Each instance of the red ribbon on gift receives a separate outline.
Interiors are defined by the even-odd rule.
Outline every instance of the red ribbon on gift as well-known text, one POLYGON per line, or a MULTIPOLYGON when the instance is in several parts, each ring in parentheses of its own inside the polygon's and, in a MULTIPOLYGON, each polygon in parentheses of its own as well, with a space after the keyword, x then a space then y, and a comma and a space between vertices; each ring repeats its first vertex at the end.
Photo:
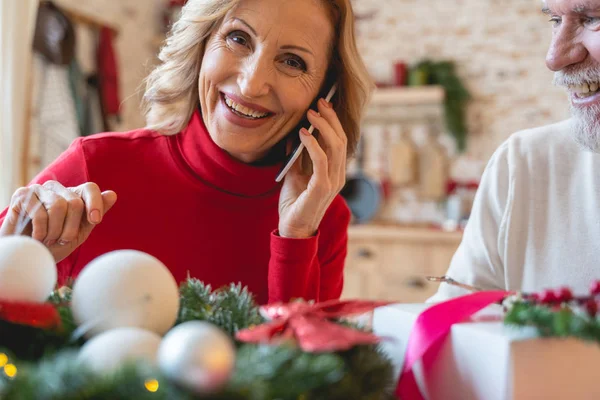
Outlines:
POLYGON ((361 331, 343 326, 329 320, 344 317, 362 314, 372 311, 376 308, 392 304, 387 302, 348 300, 344 301, 334 300, 325 302, 313 304, 302 302, 295 302, 287 304, 279 303, 263 306, 261 310, 271 321, 255 327, 239 331, 236 335, 237 339, 243 342, 254 343, 271 343, 282 340, 294 338, 302 349, 307 352, 329 352, 346 350, 360 344, 377 344, 381 339, 372 333, 361 331))
POLYGON ((0 301, 0 319, 11 323, 29 326, 44 329, 49 329, 61 327, 61 320, 58 312, 52 304, 46 303, 13 302, 5 301, 0 301))
POLYGON ((449 334, 452 325, 462 322, 486 307, 502 300, 513 293, 504 291, 485 291, 470 294, 452 299, 432 306, 421 313, 417 319, 412 329, 407 347, 403 368, 400 374, 398 385, 395 392, 396 396, 404 400, 424 400, 423 396, 416 381, 413 369, 414 365, 418 360, 423 359, 423 369, 428 370, 431 362, 435 361, 436 352, 440 350, 440 346, 436 346, 449 334))

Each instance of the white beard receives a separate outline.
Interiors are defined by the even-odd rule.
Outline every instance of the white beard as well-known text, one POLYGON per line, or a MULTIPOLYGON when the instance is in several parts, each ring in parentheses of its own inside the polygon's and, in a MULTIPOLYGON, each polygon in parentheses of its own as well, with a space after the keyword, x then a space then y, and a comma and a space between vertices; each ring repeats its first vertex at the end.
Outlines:
MULTIPOLYGON (((600 106, 584 107, 582 108, 571 105, 572 123, 573 136, 576 142, 584 149, 600 153, 600 106)), ((570 72, 560 71, 556 72, 554 78, 554 84, 566 88, 570 86, 575 86, 590 82, 598 82, 600 75, 600 66, 592 65, 581 69, 577 71, 568 71, 570 72)))
POLYGON ((600 153, 600 107, 595 105, 592 107, 580 108, 571 106, 572 122, 572 131, 576 142, 585 149, 595 152, 600 153))

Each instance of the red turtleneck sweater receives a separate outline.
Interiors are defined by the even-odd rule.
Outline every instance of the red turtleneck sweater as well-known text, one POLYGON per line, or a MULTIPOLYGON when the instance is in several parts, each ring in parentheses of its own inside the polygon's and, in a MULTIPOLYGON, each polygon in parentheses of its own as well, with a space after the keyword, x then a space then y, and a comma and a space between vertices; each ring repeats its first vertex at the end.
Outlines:
MULTIPOLYGON (((304 239, 280 238, 276 232, 278 225, 278 202, 281 185, 274 182, 280 166, 257 167, 238 162, 218 147, 211 139, 197 111, 184 131, 174 136, 163 136, 149 130, 138 130, 126 133, 107 133, 77 139, 66 152, 34 179, 33 184, 55 179, 67 187, 95 181, 102 190, 114 190, 118 196, 117 202, 83 245, 58 265, 60 282, 71 276, 75 277, 93 259, 104 253, 119 249, 134 249, 146 252, 160 259, 170 270, 177 281, 181 282, 189 275, 217 287, 239 282, 246 285, 260 303, 302 298, 322 301, 340 297, 343 284, 343 269, 347 246, 347 229, 350 218, 350 212, 343 199, 338 195, 329 208, 315 237, 304 239)), ((0 218, 0 225, 6 213, 5 209, 0 218)))

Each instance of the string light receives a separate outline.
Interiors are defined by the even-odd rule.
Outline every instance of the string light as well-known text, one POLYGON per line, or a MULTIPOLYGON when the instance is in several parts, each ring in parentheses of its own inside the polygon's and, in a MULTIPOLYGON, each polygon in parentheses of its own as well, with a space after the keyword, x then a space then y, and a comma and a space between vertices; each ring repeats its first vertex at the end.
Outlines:
POLYGON ((17 367, 13 364, 6 364, 4 367, 4 373, 10 378, 14 378, 17 374, 17 367))
POLYGON ((149 379, 145 381, 145 388, 150 392, 157 392, 159 388, 159 383, 157 380, 153 379, 149 379))
POLYGON ((0 368, 3 368, 8 362, 8 356, 6 354, 2 353, 0 353, 0 368))

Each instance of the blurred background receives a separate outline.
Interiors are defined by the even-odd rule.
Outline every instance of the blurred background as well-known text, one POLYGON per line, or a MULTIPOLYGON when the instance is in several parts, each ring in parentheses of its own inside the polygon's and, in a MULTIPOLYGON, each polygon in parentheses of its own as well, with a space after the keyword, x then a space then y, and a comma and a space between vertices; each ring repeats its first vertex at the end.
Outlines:
MULTIPOLYGON (((344 296, 395 300, 404 302, 423 301, 437 289, 423 277, 444 274, 460 240, 483 169, 496 148, 515 131, 556 122, 569 116, 565 92, 552 86, 552 74, 543 63, 552 30, 538 0, 352 0, 356 12, 359 49, 378 87, 368 108, 358 157, 349 164, 348 183, 342 192, 353 212, 344 296)), ((0 5, 0 166, 0 207, 5 208, 15 188, 23 185, 67 148, 76 137, 104 131, 125 131, 145 126, 139 107, 144 79, 155 64, 169 25, 176 19, 185 0, 1 0, 0 5)))

